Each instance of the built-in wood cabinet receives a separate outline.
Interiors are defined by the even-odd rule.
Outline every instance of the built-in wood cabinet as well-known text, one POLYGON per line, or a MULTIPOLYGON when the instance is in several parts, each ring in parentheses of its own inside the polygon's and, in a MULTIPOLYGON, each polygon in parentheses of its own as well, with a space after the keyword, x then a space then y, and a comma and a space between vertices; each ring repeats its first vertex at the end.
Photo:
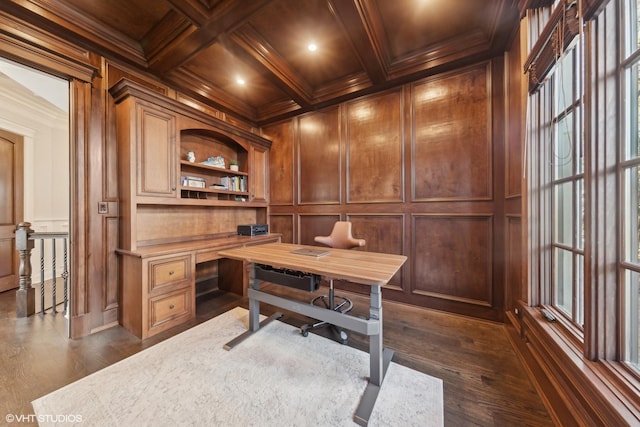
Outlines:
POLYGON ((269 198, 268 192, 269 172, 268 166, 269 162, 269 150, 264 147, 254 146, 252 149, 252 172, 250 185, 251 191, 251 200, 258 202, 262 202, 267 203, 269 198))
POLYGON ((116 102, 116 109, 119 183, 120 249, 132 251, 139 247, 208 237, 235 232, 239 224, 268 223, 268 155, 271 142, 265 138, 212 117, 124 78, 111 88, 110 92, 116 102), (208 159, 221 158, 225 166, 215 167, 208 159), (230 170, 231 161, 238 163, 238 171, 230 170), (189 161, 188 152, 194 153, 196 159, 189 161), (218 221, 210 221, 211 216, 217 216, 218 221))
POLYGON ((181 198, 214 201, 231 201, 246 202, 251 200, 249 189, 249 153, 252 147, 241 140, 233 140, 216 132, 206 131, 199 129, 193 130, 189 129, 180 131, 180 180, 181 198), (210 163, 219 158, 225 163, 221 166, 216 166, 210 163), (238 170, 231 170, 231 162, 235 162, 238 170), (189 154, 195 157, 189 161, 189 154))
POLYGON ((195 316, 194 279, 194 273, 195 265, 193 256, 189 253, 179 253, 146 258, 130 254, 121 256, 122 261, 121 268, 123 273, 122 288, 122 325, 138 337, 144 339, 191 319, 195 316))
MULTIPOLYGON (((195 314, 197 292, 203 292, 195 287, 199 279, 214 280, 216 288, 246 296, 248 284, 248 264, 240 261, 223 258, 217 253, 225 249, 267 243, 279 242, 281 238, 279 234, 270 234, 255 236, 240 236, 235 233, 208 239, 188 240, 174 243, 141 247, 133 251, 118 249, 121 283, 121 324, 139 338, 145 339, 170 328, 181 324, 193 318, 195 314)), ((203 286, 205 293, 212 290, 203 286)))
POLYGON ((130 158, 139 158, 138 163, 125 165, 135 169, 137 174, 137 196, 166 197, 172 197, 176 196, 176 134, 176 120, 174 115, 153 106, 143 103, 135 103, 135 121, 131 127, 136 134, 131 136, 135 142, 135 152, 128 152, 130 158))
POLYGON ((215 248, 225 248, 280 240, 278 235, 253 237, 237 236, 237 225, 268 222, 268 155, 271 143, 262 137, 205 114, 136 83, 123 79, 111 88, 116 107, 120 236, 118 249, 119 261, 121 324, 137 336, 144 339, 194 318, 195 312, 197 270, 199 264, 217 273, 220 287, 242 294, 246 286, 246 268, 215 256, 215 248), (231 163, 237 164, 237 170, 230 170, 231 163))

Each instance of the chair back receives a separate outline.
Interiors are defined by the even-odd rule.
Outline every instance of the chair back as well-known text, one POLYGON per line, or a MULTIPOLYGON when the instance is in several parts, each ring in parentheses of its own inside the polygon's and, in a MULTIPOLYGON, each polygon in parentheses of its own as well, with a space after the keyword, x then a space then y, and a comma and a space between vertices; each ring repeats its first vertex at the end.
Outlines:
POLYGON ((366 242, 364 239, 357 239, 352 236, 352 223, 348 221, 337 221, 334 225, 332 232, 329 236, 315 236, 314 241, 334 248, 343 249, 348 249, 365 246, 366 242))

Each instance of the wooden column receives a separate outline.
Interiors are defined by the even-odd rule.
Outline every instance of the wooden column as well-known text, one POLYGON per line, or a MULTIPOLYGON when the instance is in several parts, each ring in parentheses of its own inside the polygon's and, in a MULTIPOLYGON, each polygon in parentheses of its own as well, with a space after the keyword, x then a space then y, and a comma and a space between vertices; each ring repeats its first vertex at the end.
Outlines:
POLYGON ((34 241, 29 239, 29 235, 34 232, 30 228, 30 222, 24 222, 16 225, 16 249, 20 254, 19 277, 19 288, 16 292, 16 314, 18 318, 27 317, 35 313, 35 290, 31 285, 31 276, 32 272, 31 263, 31 251, 34 247, 34 241))

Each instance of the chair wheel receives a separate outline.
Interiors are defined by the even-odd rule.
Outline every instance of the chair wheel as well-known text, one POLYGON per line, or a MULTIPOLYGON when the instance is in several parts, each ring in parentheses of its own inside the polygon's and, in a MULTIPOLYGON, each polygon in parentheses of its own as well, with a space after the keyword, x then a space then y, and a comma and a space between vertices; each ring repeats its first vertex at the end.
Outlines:
POLYGON ((346 344, 348 340, 348 336, 346 332, 341 330, 340 333, 340 339, 342 344, 346 344))
POLYGON ((301 334, 303 337, 307 337, 309 333, 307 328, 305 327, 308 325, 304 325, 301 329, 301 334))

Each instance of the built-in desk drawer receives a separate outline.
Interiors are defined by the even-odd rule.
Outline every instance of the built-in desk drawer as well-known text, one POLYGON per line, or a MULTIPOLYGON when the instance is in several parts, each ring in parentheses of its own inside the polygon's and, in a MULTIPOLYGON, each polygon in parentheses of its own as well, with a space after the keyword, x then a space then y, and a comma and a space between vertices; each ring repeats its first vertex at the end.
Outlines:
POLYGON ((219 251, 249 244, 256 244, 279 241, 280 235, 251 236, 230 236, 201 240, 169 243, 165 245, 139 247, 136 251, 118 250, 121 272, 121 317, 120 321, 125 328, 142 339, 146 339, 175 326, 183 324, 194 318, 196 311, 196 280, 206 284, 205 290, 210 291, 214 289, 226 290, 246 297, 248 281, 248 270, 246 262, 220 257, 219 251))
POLYGON ((149 261, 149 274, 150 278, 149 283, 149 292, 186 280, 191 278, 191 255, 159 260, 149 261))
POLYGON ((161 327, 165 329, 183 322, 183 318, 187 318, 191 317, 192 311, 192 302, 193 300, 191 287, 182 289, 149 299, 149 330, 161 327))
POLYGON ((196 264, 204 263, 205 262, 219 259, 218 250, 217 249, 213 250, 199 251, 196 255, 196 264))

